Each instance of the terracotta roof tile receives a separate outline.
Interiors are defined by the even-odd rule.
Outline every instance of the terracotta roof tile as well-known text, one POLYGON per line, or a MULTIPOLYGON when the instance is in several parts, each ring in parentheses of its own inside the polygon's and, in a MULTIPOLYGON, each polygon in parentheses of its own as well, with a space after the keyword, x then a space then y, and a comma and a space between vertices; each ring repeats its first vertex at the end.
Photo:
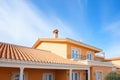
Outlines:
POLYGON ((55 54, 49 51, 48 51, 37 49, 30 48, 16 45, 5 43, 0 42, 0 58, 3 59, 1 58, 6 59, 11 59, 15 60, 28 61, 36 62, 47 63, 62 64, 71 64, 82 65, 86 65, 84 64, 76 61, 72 61, 68 59, 66 59, 55 54))
POLYGON ((120 69, 120 65, 118 64, 114 64, 114 66, 118 68, 119 69, 120 69))
POLYGON ((111 60, 112 61, 116 60, 120 60, 120 57, 115 57, 111 58, 107 58, 106 60, 111 60))

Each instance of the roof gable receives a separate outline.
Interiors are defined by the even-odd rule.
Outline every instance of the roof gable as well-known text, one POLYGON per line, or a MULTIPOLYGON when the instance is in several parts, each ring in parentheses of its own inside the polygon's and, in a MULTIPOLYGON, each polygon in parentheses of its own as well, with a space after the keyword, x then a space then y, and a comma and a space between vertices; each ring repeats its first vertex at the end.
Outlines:
POLYGON ((74 44, 80 46, 91 49, 97 52, 103 51, 102 50, 102 49, 94 47, 94 46, 89 45, 82 42, 78 41, 68 38, 56 38, 58 39, 52 38, 40 38, 40 40, 39 38, 33 46, 33 48, 35 48, 41 44, 39 43, 46 42, 52 42, 61 43, 61 42, 74 44))

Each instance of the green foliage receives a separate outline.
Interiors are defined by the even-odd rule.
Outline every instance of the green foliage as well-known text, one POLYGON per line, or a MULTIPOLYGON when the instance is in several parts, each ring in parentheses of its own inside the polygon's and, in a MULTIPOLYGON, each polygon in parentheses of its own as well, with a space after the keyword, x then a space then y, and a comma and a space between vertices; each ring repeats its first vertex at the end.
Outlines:
POLYGON ((108 73, 105 78, 104 80, 120 80, 120 74, 116 73, 118 72, 113 71, 109 73, 108 73))

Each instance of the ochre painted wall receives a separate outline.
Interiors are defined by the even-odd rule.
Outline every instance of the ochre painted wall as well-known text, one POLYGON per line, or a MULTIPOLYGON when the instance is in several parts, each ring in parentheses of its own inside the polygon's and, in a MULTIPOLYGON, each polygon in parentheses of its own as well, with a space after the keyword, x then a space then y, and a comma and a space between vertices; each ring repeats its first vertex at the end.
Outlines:
POLYGON ((64 43, 54 43, 50 42, 52 43, 47 42, 43 42, 36 48, 39 49, 48 50, 56 54, 65 58, 67 58, 67 53, 66 55, 67 49, 67 45, 64 43))
MULTIPOLYGON (((44 80, 42 79, 43 77, 43 73, 53 73, 54 76, 55 74, 55 70, 51 70, 41 69, 25 69, 26 74, 27 76, 27 80, 44 80)), ((55 80, 55 77, 54 78, 55 80)))
MULTIPOLYGON (((44 80, 42 79, 43 77, 43 73, 53 73, 54 77, 54 80, 69 80, 69 70, 59 70, 45 69, 26 69, 25 67, 24 72, 26 76, 26 80, 44 80)), ((13 77, 14 73, 19 73, 19 68, 4 68, 0 67, 0 80, 13 80, 13 77)), ((81 70, 76 70, 72 72, 79 72, 80 74, 80 80, 86 80, 85 73, 87 73, 83 70, 79 71, 81 70)))
POLYGON ((68 76, 67 70, 56 70, 55 79, 56 80, 68 80, 69 74, 68 76))
POLYGON ((77 49, 78 50, 80 54, 78 55, 81 55, 86 56, 88 51, 90 51, 92 54, 94 60, 95 51, 92 50, 84 47, 72 44, 68 43, 67 44, 67 56, 70 60, 71 58, 72 49, 77 49))
POLYGON ((73 70, 73 72, 78 72, 80 74, 79 77, 80 80, 86 80, 86 71, 84 70, 78 71, 80 70, 73 70))
POLYGON ((104 61, 104 57, 102 56, 96 56, 93 58, 97 61, 104 61))
MULTIPOLYGON (((57 70, 53 70, 49 69, 51 70, 41 69, 24 69, 24 72, 26 76, 26 80, 44 80, 42 79, 43 73, 53 73, 53 75, 55 75, 56 71, 57 70)), ((13 80, 13 77, 14 73, 19 73, 20 69, 18 68, 0 68, 0 80, 13 80)), ((55 77, 54 78, 54 80, 56 80, 55 77)))
POLYGON ((69 43, 65 42, 67 43, 61 42, 41 42, 37 47, 37 49, 41 49, 50 51, 56 54, 65 58, 71 59, 71 57, 72 49, 76 49, 80 52, 79 56, 82 55, 82 56, 86 56, 88 51, 90 51, 91 54, 92 52, 92 58, 95 59, 95 52, 97 52, 93 50, 88 48, 73 44, 69 43))
POLYGON ((104 80, 104 77, 113 69, 111 67, 99 66, 92 66, 90 70, 92 71, 90 71, 91 79, 92 80, 96 80, 96 71, 98 71, 102 72, 102 80, 104 80))
POLYGON ((20 69, 16 68, 6 68, 0 67, 0 80, 13 80, 12 77, 13 79, 13 74, 16 73, 18 73, 20 69))

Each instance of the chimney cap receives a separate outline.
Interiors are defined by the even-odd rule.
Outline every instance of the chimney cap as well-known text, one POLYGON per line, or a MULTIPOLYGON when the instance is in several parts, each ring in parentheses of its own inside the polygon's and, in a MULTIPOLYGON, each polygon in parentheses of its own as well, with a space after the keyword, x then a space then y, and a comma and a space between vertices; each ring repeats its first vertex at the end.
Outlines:
POLYGON ((58 33, 59 31, 60 30, 56 29, 52 32, 54 33, 58 33))

